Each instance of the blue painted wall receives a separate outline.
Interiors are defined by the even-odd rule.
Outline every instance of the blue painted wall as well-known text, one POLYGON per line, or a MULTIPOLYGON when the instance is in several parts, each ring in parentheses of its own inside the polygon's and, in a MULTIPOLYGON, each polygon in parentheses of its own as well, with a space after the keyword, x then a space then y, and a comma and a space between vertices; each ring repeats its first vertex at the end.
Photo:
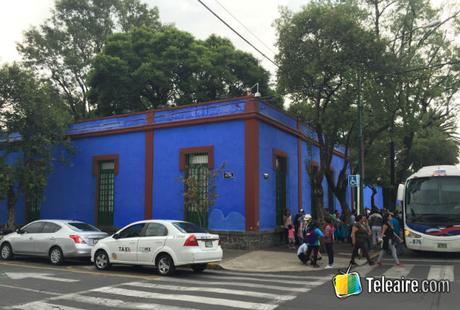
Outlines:
POLYGON ((287 207, 291 212, 292 216, 296 214, 298 209, 298 191, 297 182, 298 178, 297 169, 297 139, 293 136, 264 123, 260 123, 259 138, 260 147, 259 152, 259 162, 260 168, 259 181, 260 187, 259 218, 261 231, 273 230, 276 225, 276 203, 275 199, 276 187, 276 176, 272 161, 273 149, 278 149, 288 154, 287 192, 287 207), (264 180, 263 174, 268 173, 270 177, 264 180))
MULTIPOLYGON (((364 208, 366 208, 371 209, 372 203, 372 190, 369 186, 365 186, 363 191, 364 201, 364 208)), ((376 185, 377 193, 374 198, 376 206, 380 209, 382 209, 384 205, 383 202, 383 192, 381 187, 376 185)))
POLYGON ((244 191, 245 187, 244 160, 244 121, 233 121, 229 122, 155 130, 154 135, 154 170, 153 193, 153 217, 165 219, 184 219, 183 184, 181 180, 182 173, 179 169, 179 157, 180 149, 184 148, 214 145, 215 168, 218 168, 225 163, 225 171, 230 171, 234 173, 234 179, 225 179, 221 176, 217 177, 216 182, 217 199, 213 207, 209 211, 209 228, 214 230, 245 231, 245 212, 244 191))
POLYGON ((96 217, 96 178, 93 174, 92 168, 93 162, 93 156, 115 154, 119 154, 119 172, 115 179, 114 225, 120 227, 133 221, 143 219, 144 209, 144 187, 145 177, 144 173, 145 167, 145 138, 144 133, 129 133, 129 134, 94 137, 74 140, 75 154, 70 158, 68 163, 57 163, 53 172, 49 178, 49 183, 45 195, 45 199, 41 207, 41 218, 66 218, 82 220, 94 224, 96 217))
MULTIPOLYGON (((225 171, 233 172, 234 179, 224 179, 222 175, 216 179, 217 199, 209 211, 209 226, 210 230, 231 231, 245 231, 245 122, 241 120, 169 128, 155 129, 153 143, 154 162, 152 218, 171 219, 184 219, 183 183, 181 181, 182 173, 179 168, 180 148, 214 145, 215 169, 225 163, 225 171)), ((93 156, 115 154, 119 155, 119 172, 115 179, 115 200, 114 225, 120 227, 144 217, 145 173, 145 132, 139 132, 73 139, 75 152, 66 163, 54 161, 54 170, 50 176, 41 210, 41 218, 68 218, 81 220, 94 224, 96 219, 96 177, 92 174, 93 156)), ((273 150, 278 149, 288 154, 287 195, 287 205, 294 216, 298 211, 298 168, 297 137, 263 122, 259 122, 259 185, 259 226, 261 231, 270 231, 276 228, 275 173, 272 160, 273 150), (269 173, 269 180, 264 179, 263 173, 269 173)), ((154 123, 172 123, 184 120, 236 114, 245 112, 245 100, 235 99, 225 102, 208 104, 158 111, 154 113, 154 123)), ((69 133, 77 134, 140 126, 147 124, 146 114, 135 114, 111 118, 93 120, 77 123, 70 126, 69 133)), ((302 141, 301 145, 302 193, 302 205, 306 213, 311 213, 311 190, 309 177, 306 169, 311 160, 319 161, 319 151, 317 147, 302 141)), ((261 102, 260 110, 262 114, 291 128, 296 128, 296 121, 287 115, 261 102)), ((22 224, 24 220, 24 210, 22 198, 16 206, 18 223, 22 224)), ((335 155, 333 159, 336 179, 343 160, 335 155)), ((0 223, 6 222, 6 211, 5 202, 0 202, 0 223)), ((324 179, 324 206, 328 207, 327 185, 324 179)), ((303 132, 313 138, 314 133, 306 127, 302 127, 303 132)), ((339 204, 336 200, 335 207, 340 210, 339 204)))

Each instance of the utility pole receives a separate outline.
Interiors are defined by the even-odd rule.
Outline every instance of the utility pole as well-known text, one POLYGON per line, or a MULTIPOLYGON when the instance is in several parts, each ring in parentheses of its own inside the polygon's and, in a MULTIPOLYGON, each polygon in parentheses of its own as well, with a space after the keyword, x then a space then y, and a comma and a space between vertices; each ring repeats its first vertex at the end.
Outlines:
POLYGON ((358 92, 357 96, 358 116, 358 122, 359 156, 359 170, 360 180, 358 190, 358 197, 357 214, 362 214, 364 210, 363 209, 363 192, 364 170, 364 149, 363 140, 362 117, 362 110, 361 93, 362 75, 362 71, 360 71, 358 77, 358 92))

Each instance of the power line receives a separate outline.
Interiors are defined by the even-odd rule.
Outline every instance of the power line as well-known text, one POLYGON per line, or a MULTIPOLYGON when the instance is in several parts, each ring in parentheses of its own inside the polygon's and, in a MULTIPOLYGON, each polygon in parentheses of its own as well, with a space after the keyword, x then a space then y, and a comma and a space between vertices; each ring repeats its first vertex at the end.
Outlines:
POLYGON ((236 34, 243 40, 248 44, 260 54, 274 65, 277 67, 280 67, 274 61, 256 47, 249 41, 244 37, 217 14, 210 8, 204 3, 200 0, 196 0, 203 6, 217 18, 225 25, 236 34))
POLYGON ((218 5, 224 10, 235 20, 247 31, 260 43, 265 46, 268 50, 274 54, 276 54, 276 52, 264 42, 255 34, 247 27, 236 17, 217 0, 215 0, 218 5))

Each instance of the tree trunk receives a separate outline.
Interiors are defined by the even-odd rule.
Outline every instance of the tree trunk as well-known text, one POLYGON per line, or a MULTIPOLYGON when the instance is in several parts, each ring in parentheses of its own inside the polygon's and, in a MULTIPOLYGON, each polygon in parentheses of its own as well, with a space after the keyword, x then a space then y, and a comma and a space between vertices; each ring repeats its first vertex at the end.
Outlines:
POLYGON ((6 229, 9 230, 14 230, 15 228, 15 213, 16 195, 14 191, 13 186, 10 185, 8 188, 7 197, 7 211, 8 215, 7 220, 7 224, 6 229))

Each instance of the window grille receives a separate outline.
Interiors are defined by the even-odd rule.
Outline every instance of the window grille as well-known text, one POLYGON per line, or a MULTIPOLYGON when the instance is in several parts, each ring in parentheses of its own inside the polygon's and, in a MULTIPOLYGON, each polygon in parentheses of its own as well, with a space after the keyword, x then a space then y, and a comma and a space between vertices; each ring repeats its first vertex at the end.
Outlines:
POLYGON ((192 153, 186 155, 186 163, 187 167, 186 172, 186 176, 185 191, 187 198, 185 205, 185 220, 206 228, 208 225, 208 213, 209 201, 208 192, 209 180, 208 157, 208 153, 192 153))
POLYGON ((99 188, 98 205, 98 225, 105 226, 113 226, 114 202, 114 192, 115 170, 115 161, 105 161, 99 163, 99 183, 98 190, 99 188))

